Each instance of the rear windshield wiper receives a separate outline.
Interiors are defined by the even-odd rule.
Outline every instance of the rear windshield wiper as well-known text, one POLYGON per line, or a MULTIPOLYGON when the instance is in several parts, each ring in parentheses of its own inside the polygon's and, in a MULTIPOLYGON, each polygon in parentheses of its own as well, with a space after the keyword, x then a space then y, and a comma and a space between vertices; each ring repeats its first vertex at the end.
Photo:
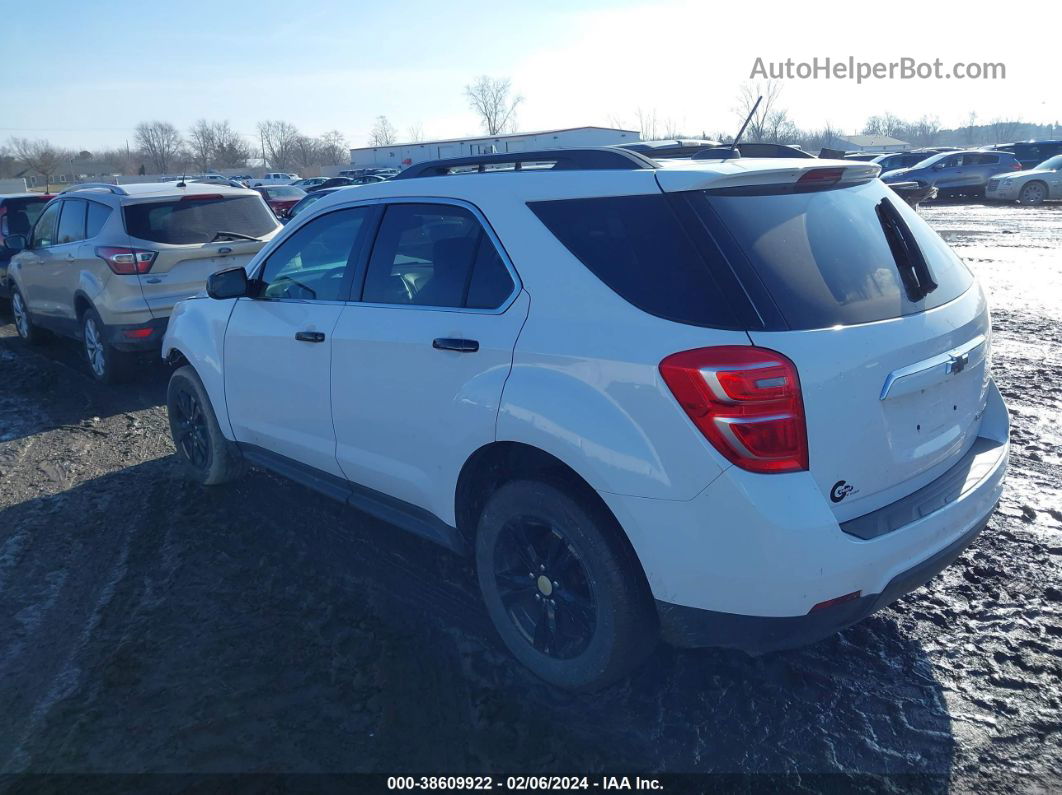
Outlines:
POLYGON ((214 236, 210 242, 215 242, 221 238, 233 238, 251 241, 260 242, 260 238, 229 231, 218 231, 214 236))
POLYGON ((938 287, 927 262, 911 230, 889 198, 883 198, 876 208, 878 217, 895 260, 910 301, 916 302, 921 300, 938 287))

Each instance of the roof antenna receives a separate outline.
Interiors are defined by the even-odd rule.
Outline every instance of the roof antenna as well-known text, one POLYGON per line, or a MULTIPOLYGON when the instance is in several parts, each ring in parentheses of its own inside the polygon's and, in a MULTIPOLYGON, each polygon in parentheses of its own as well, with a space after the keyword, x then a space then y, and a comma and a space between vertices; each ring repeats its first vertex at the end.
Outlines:
POLYGON ((722 158, 722 162, 729 158, 732 153, 737 152, 737 145, 762 100, 762 95, 757 98, 757 99, 753 107, 748 115, 734 140, 730 146, 730 150, 726 157, 722 158))

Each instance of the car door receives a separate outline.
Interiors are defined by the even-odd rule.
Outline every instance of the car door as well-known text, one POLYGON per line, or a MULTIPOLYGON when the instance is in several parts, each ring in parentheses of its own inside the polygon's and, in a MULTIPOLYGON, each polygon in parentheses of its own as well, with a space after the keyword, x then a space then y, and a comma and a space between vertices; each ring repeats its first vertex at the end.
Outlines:
POLYGON ((335 454, 336 439, 332 424, 329 387, 332 334, 349 292, 353 269, 351 264, 357 257, 375 207, 341 209, 309 219, 272 251, 255 273, 256 296, 237 300, 227 327, 225 339, 225 390, 230 421, 237 441, 341 477, 335 454))
POLYGON ((55 244, 48 249, 48 256, 42 263, 40 290, 47 307, 47 313, 58 321, 75 322, 74 294, 78 286, 81 260, 85 257, 84 244, 88 203, 84 200, 70 198, 62 200, 55 244))
POLYGON ((27 249, 16 256, 11 266, 17 274, 17 280, 27 307, 30 312, 46 322, 54 315, 54 307, 49 306, 48 292, 46 275, 52 259, 52 248, 56 242, 61 201, 55 201, 47 206, 34 226, 27 249))
POLYGON ((932 168, 933 178, 933 184, 940 189, 952 189, 961 187, 963 183, 962 176, 962 155, 950 155, 937 162, 932 168))
POLYGON ((332 364, 332 415, 337 435, 337 459, 349 480, 411 504, 452 522, 455 479, 468 454, 495 439, 496 416, 504 383, 510 371, 515 343, 528 311, 529 300, 496 238, 477 210, 457 202, 422 200, 386 204, 368 265, 353 294, 361 299, 346 306, 335 329, 332 364))

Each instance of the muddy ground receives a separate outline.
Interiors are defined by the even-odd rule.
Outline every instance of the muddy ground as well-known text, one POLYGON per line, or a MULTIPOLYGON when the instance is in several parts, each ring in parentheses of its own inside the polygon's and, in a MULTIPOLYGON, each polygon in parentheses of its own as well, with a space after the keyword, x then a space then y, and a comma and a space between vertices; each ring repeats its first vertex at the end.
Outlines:
POLYGON ((925 587, 861 624, 810 648, 752 659, 731 652, 659 650, 637 677, 600 694, 578 698, 544 687, 510 660, 488 626, 468 563, 271 475, 256 472, 234 487, 205 491, 183 482, 173 463, 163 399, 167 370, 155 365, 131 385, 109 389, 91 381, 73 343, 59 341, 31 350, 18 340, 6 313, 0 321, 0 772, 534 772, 640 771, 912 774, 896 782, 928 790, 1062 787, 1062 209, 936 205, 923 211, 984 280, 994 307, 995 374, 1012 413, 1014 445, 1005 495, 987 530, 958 562, 925 587))

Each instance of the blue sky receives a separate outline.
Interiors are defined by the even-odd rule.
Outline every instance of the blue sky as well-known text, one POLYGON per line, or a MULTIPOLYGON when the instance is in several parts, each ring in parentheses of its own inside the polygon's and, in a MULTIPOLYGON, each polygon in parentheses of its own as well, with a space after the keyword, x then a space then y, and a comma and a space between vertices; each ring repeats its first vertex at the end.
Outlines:
MULTIPOLYGON (((1054 72, 1055 46, 1030 46, 1038 37, 1034 30, 1020 36, 1018 18, 999 26, 987 24, 979 12, 933 11, 916 2, 908 13, 892 2, 887 25, 882 12, 850 4, 776 3, 758 0, 756 16, 740 4, 605 2, 590 0, 515 2, 339 2, 332 0, 203 0, 90 2, 9 3, 3 11, 0 41, 7 76, 0 116, 0 142, 11 136, 49 138, 62 146, 84 148, 123 144, 138 121, 164 118, 185 129, 198 118, 226 119, 251 138, 259 119, 285 118, 310 135, 339 128, 353 145, 363 144, 377 115, 388 115, 403 139, 412 124, 432 138, 476 133, 478 126, 461 93, 477 74, 508 76, 525 99, 518 116, 522 129, 602 124, 636 125, 637 111, 652 112, 691 134, 735 128, 735 97, 758 55, 767 60, 820 57, 890 60, 906 55, 925 60, 1003 61, 1008 79, 999 81, 786 81, 781 101, 799 124, 854 130, 867 115, 889 110, 907 118, 935 114, 946 127, 962 123, 973 108, 984 123, 997 116, 1020 116, 1027 121, 1062 121, 1062 98, 1054 72), (895 21, 906 16, 918 20, 902 32, 895 21)), ((1061 28, 1061 4, 1026 0, 1022 19, 1038 18, 1040 30, 1061 28)))

